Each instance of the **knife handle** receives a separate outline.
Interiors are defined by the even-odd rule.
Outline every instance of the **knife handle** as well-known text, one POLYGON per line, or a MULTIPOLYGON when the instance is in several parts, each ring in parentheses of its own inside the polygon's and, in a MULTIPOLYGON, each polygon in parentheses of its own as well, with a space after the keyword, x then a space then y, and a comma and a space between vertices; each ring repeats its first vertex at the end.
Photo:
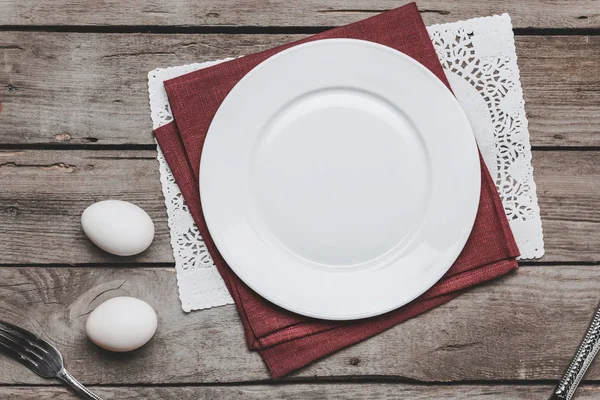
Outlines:
POLYGON ((600 348, 600 304, 596 311, 585 336, 582 341, 578 350, 561 380, 556 388, 550 400, 571 400, 578 386, 598 352, 600 348))

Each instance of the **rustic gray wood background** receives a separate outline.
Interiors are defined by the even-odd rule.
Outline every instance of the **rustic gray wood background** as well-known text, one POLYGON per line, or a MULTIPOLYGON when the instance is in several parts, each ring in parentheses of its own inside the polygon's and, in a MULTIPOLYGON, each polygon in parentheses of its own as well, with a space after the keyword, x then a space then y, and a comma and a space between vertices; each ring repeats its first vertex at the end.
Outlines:
MULTIPOLYGON (((148 69, 246 54, 370 16, 407 3, 403 0, 303 0, 297 1, 165 0, 0 0, 0 316, 37 332, 60 348, 72 373, 108 399, 182 399, 215 398, 251 399, 358 398, 429 398, 546 399, 576 349, 600 296, 600 0, 541 0, 420 0, 418 4, 427 25, 507 12, 512 16, 531 134, 534 167, 543 219, 547 255, 541 260, 521 263, 519 272, 469 292, 446 305, 312 365, 273 385, 259 356, 246 350, 236 310, 231 306, 186 314, 180 309, 146 95, 148 69), (148 210, 156 225, 156 239, 150 250, 137 257, 117 258, 97 250, 84 236, 79 226, 80 213, 92 202, 109 198, 129 200, 148 210), (100 350, 85 339, 84 326, 86 315, 103 301, 119 294, 140 297, 156 308, 159 318, 159 331, 148 345, 130 354, 115 355, 100 350)), ((56 382, 43 380, 6 358, 0 356, 0 398, 21 399, 41 398, 70 399, 74 396, 56 382)), ((578 395, 582 399, 600 399, 600 365, 593 365, 578 395)))

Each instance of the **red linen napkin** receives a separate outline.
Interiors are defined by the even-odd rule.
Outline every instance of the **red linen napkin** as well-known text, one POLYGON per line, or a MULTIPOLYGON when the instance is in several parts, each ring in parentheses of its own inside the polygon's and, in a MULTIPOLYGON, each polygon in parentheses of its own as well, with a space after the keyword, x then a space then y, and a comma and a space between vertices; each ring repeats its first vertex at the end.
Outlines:
POLYGON ((154 133, 217 267, 236 303, 244 328, 248 346, 260 353, 274 378, 280 377, 324 356, 377 334, 397 324, 444 303, 459 295, 462 290, 505 274, 517 268, 518 249, 507 221, 501 201, 485 164, 481 161, 482 181, 480 203, 473 230, 461 254, 445 276, 427 292, 409 304, 382 316, 351 322, 336 322, 311 319, 286 311, 263 299, 244 284, 227 265, 210 237, 204 218, 199 195, 198 176, 202 147, 211 121, 222 101, 237 82, 256 65, 276 53, 297 44, 313 40, 344 37, 373 41, 396 49, 419 61, 450 88, 415 3, 402 7, 350 25, 330 30, 297 42, 237 59, 191 73, 165 82, 165 86, 175 121, 158 129, 154 133))

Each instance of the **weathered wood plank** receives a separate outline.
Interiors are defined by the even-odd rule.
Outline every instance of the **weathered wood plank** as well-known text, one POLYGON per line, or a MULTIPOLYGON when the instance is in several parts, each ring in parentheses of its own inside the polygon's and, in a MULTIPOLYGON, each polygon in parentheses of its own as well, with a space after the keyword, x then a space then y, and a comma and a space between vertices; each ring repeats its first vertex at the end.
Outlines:
MULTIPOLYGON (((172 269, 114 268, 57 268, 13 267, 0 269, 0 317, 31 329, 56 344, 65 357, 67 367, 87 384, 163 384, 254 381, 268 379, 268 374, 259 356, 246 349, 242 328, 234 306, 229 306, 185 314, 181 310, 176 290, 175 274, 172 269), (158 333, 146 346, 129 354, 111 354, 98 348, 86 339, 84 332, 85 316, 106 299, 121 295, 131 295, 145 300, 156 309, 159 321, 158 333)), ((443 306, 315 363, 288 378, 376 376, 432 382, 446 381, 549 380, 558 379, 576 349, 597 304, 600 269, 592 266, 522 267, 519 271, 490 284, 476 288, 443 306)), ((41 384, 46 382, 10 359, 0 356, 0 384, 41 384)), ((587 380, 600 379, 600 363, 591 367, 587 380)))
MULTIPOLYGON (((48 150, 0 151, 0 259, 0 263, 88 263, 173 262, 164 203, 159 181, 158 165, 153 151, 84 150, 80 151, 48 150), (80 228, 80 214, 90 203, 109 198, 124 199, 138 204, 149 212, 156 225, 156 236, 153 245, 141 255, 125 259, 109 255, 99 250, 87 240, 80 228)), ((600 213, 600 187, 597 182, 600 171, 600 152, 592 151, 563 152, 559 151, 536 151, 533 158, 544 227, 546 248, 545 261, 600 262, 600 213)))
POLYGON ((147 72, 157 67, 224 58, 232 54, 247 54, 292 40, 291 36, 281 35, 276 36, 186 35, 173 36, 168 35, 47 33, 0 32, 0 58, 4 64, 4 72, 0 78, 0 87, 4 92, 3 107, 0 117, 1 143, 11 143, 130 144, 153 143, 148 97, 147 72))
POLYGON ((597 74, 590 75, 591 71, 597 69, 600 64, 600 36, 595 36, 561 37, 516 37, 516 47, 531 138, 531 145, 536 146, 600 146, 600 112, 600 79, 597 74))
MULTIPOLYGON (((147 72, 154 68, 223 58, 229 56, 251 53, 303 37, 299 35, 222 35, 98 34, 19 32, 0 32, 0 60, 4 73, 0 75, 3 107, 0 113, 0 143, 27 144, 35 143, 52 144, 152 144, 147 89, 147 72)), ((543 37, 528 36, 516 38, 527 110, 529 114, 532 144, 539 146, 600 146, 600 83, 596 70, 600 62, 600 36, 543 37)))
POLYGON ((140 255, 125 258, 125 262, 173 262, 165 205, 159 180, 158 164, 155 151, 61 151, 0 151, 0 250, 0 263, 54 263, 121 262, 119 257, 109 255, 92 244, 83 233, 80 223, 80 215, 86 207, 94 202, 110 198, 132 201, 146 210, 155 223, 155 239, 150 248, 140 255))
POLYGON ((537 190, 543 225, 546 254, 542 261, 581 261, 594 262, 600 260, 600 237, 596 236, 600 221, 600 191, 596 191, 597 184, 600 173, 600 152, 592 151, 581 152, 539 151, 533 154, 534 177, 537 184, 537 190))
MULTIPOLYGON (((170 400, 174 399, 183 400, 211 399, 234 400, 303 400, 307 399, 324 400, 358 399, 371 400, 385 400, 408 399, 416 400, 447 399, 479 399, 483 397, 487 400, 526 400, 547 398, 554 388, 550 385, 475 385, 429 386, 402 384, 376 383, 358 383, 354 384, 289 384, 278 386, 272 385, 197 387, 91 387, 95 392, 107 400, 111 399, 134 400, 143 399, 170 400)), ((0 387, 0 397, 15 400, 27 400, 38 398, 58 400, 76 400, 78 398, 67 389, 62 387, 0 387)), ((577 400, 592 400, 600 398, 600 386, 582 385, 577 392, 577 400)))
MULTIPOLYGON (((283 0, 240 2, 235 0, 213 1, 206 0, 198 1, 189 0, 179 1, 175 4, 149 0, 130 2, 81 0, 77 1, 61 0, 56 1, 44 0, 2 0, 0 4, 0 25, 100 25, 117 26, 122 25, 191 26, 332 26, 349 23, 372 16, 382 11, 406 4, 409 0, 384 0, 376 2, 365 0, 357 0, 350 2, 343 0, 303 0, 290 3, 283 0)), ((568 0, 554 1, 550 3, 539 0, 517 1, 485 1, 469 0, 457 2, 449 0, 421 0, 417 2, 426 23, 440 23, 506 12, 511 14, 517 27, 557 28, 596 28, 600 26, 600 8, 595 0, 581 0, 574 2, 568 0)))

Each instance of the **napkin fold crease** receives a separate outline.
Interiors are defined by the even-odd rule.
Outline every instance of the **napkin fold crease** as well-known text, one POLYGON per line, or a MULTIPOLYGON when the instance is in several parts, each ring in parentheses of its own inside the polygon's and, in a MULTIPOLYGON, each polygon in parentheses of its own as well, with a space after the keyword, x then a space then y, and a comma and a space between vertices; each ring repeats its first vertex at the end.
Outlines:
POLYGON ((279 378, 329 354, 373 336, 395 325, 449 301, 473 286, 504 275, 517 268, 516 258, 519 253, 494 183, 480 156, 482 178, 480 202, 473 230, 463 250, 453 265, 443 278, 424 294, 409 304, 383 315, 362 320, 345 322, 316 320, 289 312, 265 300, 245 285, 233 272, 222 257, 211 238, 204 219, 199 192, 199 168, 202 149, 210 123, 221 103, 238 81, 254 67, 271 56, 289 47, 309 41, 330 38, 353 38, 372 41, 394 48, 414 58, 434 73, 446 86, 450 87, 416 5, 413 3, 349 25, 337 28, 282 46, 199 70, 164 82, 175 121, 155 130, 154 133, 196 224, 219 271, 236 304, 244 329, 248 347, 259 352, 274 378, 279 378))

